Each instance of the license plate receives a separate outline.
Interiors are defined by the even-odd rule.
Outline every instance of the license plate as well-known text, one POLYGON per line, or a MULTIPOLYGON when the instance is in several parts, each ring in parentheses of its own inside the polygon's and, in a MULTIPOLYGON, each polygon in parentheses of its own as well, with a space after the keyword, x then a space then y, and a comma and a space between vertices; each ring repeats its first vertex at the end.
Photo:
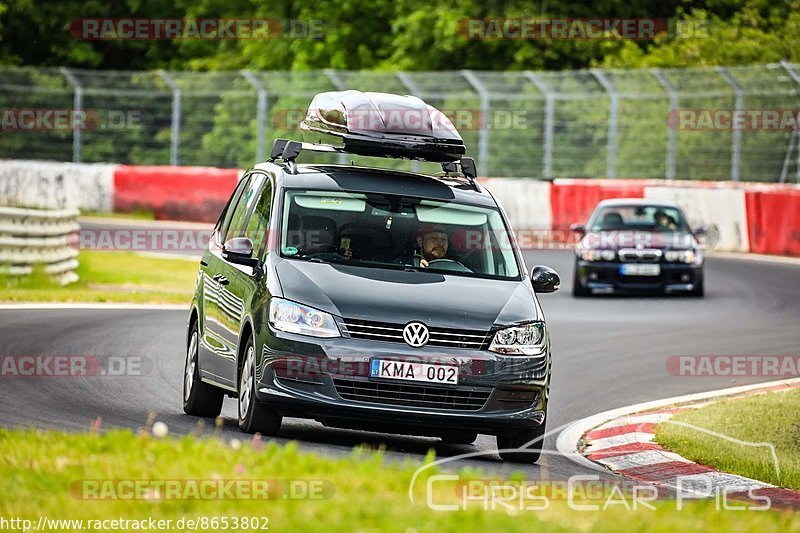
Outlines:
POLYGON ((622 275, 631 276, 660 276, 660 264, 624 264, 620 266, 620 271, 622 275))
POLYGON ((458 367, 454 366, 413 362, 395 361, 391 360, 371 359, 370 376, 373 378, 380 378, 411 381, 450 384, 458 384, 458 367))

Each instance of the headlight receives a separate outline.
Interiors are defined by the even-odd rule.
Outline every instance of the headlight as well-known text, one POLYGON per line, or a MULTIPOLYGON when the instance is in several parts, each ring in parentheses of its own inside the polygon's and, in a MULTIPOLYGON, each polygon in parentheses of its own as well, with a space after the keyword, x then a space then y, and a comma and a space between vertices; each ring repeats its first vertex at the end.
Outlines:
POLYGON ((613 250, 587 249, 581 252, 581 258, 585 261, 613 261, 616 257, 616 252, 613 250))
POLYGON ((537 355, 541 354, 544 347, 545 339, 545 327, 543 322, 535 322, 534 323, 502 329, 496 332, 489 348, 493 352, 508 355, 537 355))
POLYGON ((687 249, 689 250, 669 250, 665 252, 664 257, 667 262, 681 262, 689 264, 702 262, 702 253, 698 250, 687 249))
POLYGON ((333 318, 330 314, 293 302, 274 297, 270 302, 269 321, 273 328, 282 331, 317 337, 340 337, 341 335, 333 318))

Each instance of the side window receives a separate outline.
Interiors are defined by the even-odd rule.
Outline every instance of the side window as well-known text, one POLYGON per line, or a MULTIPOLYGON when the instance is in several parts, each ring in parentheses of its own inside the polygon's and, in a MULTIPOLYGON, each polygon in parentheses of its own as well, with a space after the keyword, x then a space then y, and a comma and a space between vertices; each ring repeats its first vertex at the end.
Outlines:
POLYGON ((251 175, 249 183, 238 202, 224 239, 228 240, 232 238, 243 236, 247 225, 248 220, 255 207, 261 187, 265 179, 265 175, 260 173, 255 173, 251 175))
POLYGON ((236 209, 237 204, 243 192, 248 185, 250 180, 250 174, 241 179, 235 190, 222 213, 215 229, 216 231, 218 243, 221 245, 226 241, 226 235, 233 215, 236 209))
POLYGON ((271 206, 273 194, 271 181, 265 176, 266 181, 254 210, 247 223, 245 232, 245 236, 252 240, 254 247, 254 257, 262 257, 265 248, 269 237, 269 224, 271 212, 271 206))

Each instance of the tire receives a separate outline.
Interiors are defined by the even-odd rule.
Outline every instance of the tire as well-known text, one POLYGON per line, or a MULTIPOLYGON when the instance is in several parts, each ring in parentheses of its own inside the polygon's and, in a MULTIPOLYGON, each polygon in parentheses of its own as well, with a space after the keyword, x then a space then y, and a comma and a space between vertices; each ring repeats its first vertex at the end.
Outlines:
POLYGON ((701 298, 704 297, 704 283, 702 280, 693 290, 689 292, 689 296, 701 298))
POLYGON ((219 416, 222 408, 224 393, 220 390, 200 380, 198 360, 199 337, 197 320, 191 326, 184 371, 183 390, 183 409, 186 414, 196 416, 214 418, 219 416))
POLYGON ((498 435, 496 439, 500 457, 505 461, 532 464, 537 462, 540 457, 543 444, 543 437, 545 433, 545 423, 543 422, 540 426, 532 430, 527 430, 511 436, 502 436, 498 435), (499 451, 502 450, 511 450, 516 449, 521 451, 499 451), (531 441, 536 441, 529 445, 531 441))
POLYGON ((441 436, 442 442, 449 444, 472 444, 476 440, 478 436, 478 432, 462 431, 452 431, 448 432, 441 436))
POLYGON ((280 428, 282 417, 271 408, 259 402, 256 396, 255 354, 252 334, 247 340, 243 353, 244 359, 239 379, 237 406, 239 428, 244 432, 250 434, 259 433, 265 436, 273 436, 277 434, 280 428))
MULTIPOLYGON (((583 287, 579 280, 577 272, 573 276, 572 293, 573 297, 586 297, 590 295, 590 291, 583 287)), ((577 270, 577 264, 576 266, 576 272, 577 270)))

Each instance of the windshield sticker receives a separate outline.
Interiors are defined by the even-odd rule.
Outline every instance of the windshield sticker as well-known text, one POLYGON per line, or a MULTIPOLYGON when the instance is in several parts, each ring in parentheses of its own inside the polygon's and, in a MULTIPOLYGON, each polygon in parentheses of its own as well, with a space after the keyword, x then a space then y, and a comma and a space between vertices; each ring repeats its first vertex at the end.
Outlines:
POLYGON ((340 198, 333 198, 327 197, 325 198, 321 198, 321 200, 320 200, 322 204, 331 204, 338 205, 342 203, 342 199, 340 198))
POLYGON ((283 250, 283 254, 289 256, 294 255, 298 253, 298 249, 295 247, 290 247, 284 247, 283 250))

